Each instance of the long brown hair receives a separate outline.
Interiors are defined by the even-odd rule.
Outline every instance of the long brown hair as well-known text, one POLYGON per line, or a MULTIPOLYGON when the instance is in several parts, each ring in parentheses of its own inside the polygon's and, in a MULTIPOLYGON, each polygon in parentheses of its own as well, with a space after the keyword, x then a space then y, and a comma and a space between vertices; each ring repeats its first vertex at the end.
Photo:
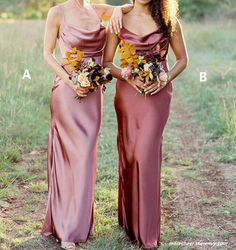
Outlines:
POLYGON ((176 27, 177 18, 178 14, 178 1, 176 0, 151 0, 150 4, 149 2, 150 10, 151 14, 154 20, 163 32, 171 36, 174 32, 176 27))
MULTIPOLYGON (((178 0, 151 0, 149 4, 151 15, 154 20, 160 28, 161 31, 167 35, 171 36, 174 32, 176 28, 176 25, 178 14, 179 9, 178 0)), ((134 2, 135 4, 135 0, 131 0, 134 2)))

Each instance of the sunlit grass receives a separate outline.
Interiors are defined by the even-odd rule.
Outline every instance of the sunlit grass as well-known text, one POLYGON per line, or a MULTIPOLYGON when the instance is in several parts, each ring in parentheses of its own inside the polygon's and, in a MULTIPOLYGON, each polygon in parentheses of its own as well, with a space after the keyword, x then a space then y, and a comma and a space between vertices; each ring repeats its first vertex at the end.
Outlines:
POLYGON ((209 138, 213 140, 225 139, 218 149, 219 157, 222 161, 230 162, 236 160, 235 152, 236 148, 236 120, 235 116, 236 112, 235 104, 236 90, 236 60, 236 48, 234 45, 234 39, 236 32, 231 21, 214 23, 193 23, 190 25, 185 24, 184 28, 186 39, 190 59, 190 63, 184 75, 179 77, 177 91, 180 91, 184 101, 198 122, 206 128, 209 138), (207 72, 207 82, 200 82, 200 72, 207 72))

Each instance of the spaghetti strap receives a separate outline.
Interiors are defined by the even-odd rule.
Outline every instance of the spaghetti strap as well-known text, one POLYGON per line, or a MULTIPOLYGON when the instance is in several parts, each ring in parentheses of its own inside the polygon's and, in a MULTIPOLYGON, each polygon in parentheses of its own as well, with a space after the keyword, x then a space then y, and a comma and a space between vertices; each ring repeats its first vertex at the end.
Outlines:
POLYGON ((102 18, 101 17, 98 13, 94 5, 95 4, 89 4, 89 5, 93 10, 101 22, 102 22, 102 18))
POLYGON ((61 20, 60 28, 59 37, 61 37, 61 34, 64 28, 66 23, 65 18, 64 8, 63 8, 61 4, 59 7, 60 8, 61 20))
POLYGON ((62 20, 62 26, 63 28, 66 22, 65 20, 64 7, 63 9, 62 5, 60 5, 61 16, 62 20))

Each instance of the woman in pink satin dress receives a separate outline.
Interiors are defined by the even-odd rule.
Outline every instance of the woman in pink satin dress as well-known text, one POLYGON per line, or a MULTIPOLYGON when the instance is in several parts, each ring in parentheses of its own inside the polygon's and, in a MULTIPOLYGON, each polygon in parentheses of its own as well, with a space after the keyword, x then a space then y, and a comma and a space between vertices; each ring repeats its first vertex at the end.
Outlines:
POLYGON ((128 13, 123 16, 123 25, 119 35, 108 33, 108 37, 104 57, 104 65, 110 67, 114 77, 118 78, 116 86, 115 104, 118 126, 119 179, 118 215, 119 223, 125 230, 130 240, 136 243, 145 249, 150 249, 160 246, 160 226, 161 222, 160 207, 160 182, 161 172, 163 132, 168 119, 173 91, 172 80, 183 71, 188 62, 188 57, 184 39, 180 22, 176 19, 177 6, 175 1, 157 0, 135 0, 134 8, 128 13), (151 54, 157 52, 162 52, 161 62, 167 77, 160 82, 154 82, 150 85, 144 84, 139 78, 131 79, 128 68, 122 69, 113 64, 113 60, 116 50, 121 40, 126 41, 136 46, 137 54, 142 53, 151 54), (170 71, 167 59, 169 45, 170 45, 176 57, 176 62, 170 71), (140 95, 137 91, 145 93, 145 96, 140 95))
POLYGON ((62 57, 65 58, 65 53, 75 47, 84 52, 85 60, 93 57, 97 63, 101 64, 101 60, 106 39, 106 30, 102 23, 102 17, 110 18, 113 12, 113 24, 114 31, 119 28, 119 22, 121 21, 122 11, 130 10, 131 6, 117 7, 113 11, 114 7, 107 5, 84 5, 83 1, 73 0, 69 0, 50 9, 47 19, 44 46, 44 56, 46 61, 51 67, 57 76, 53 85, 50 102, 51 118, 51 122, 48 137, 48 150, 47 159, 48 181, 48 199, 45 219, 41 234, 45 236, 54 235, 57 239, 61 241, 61 247, 65 249, 75 249, 75 243, 86 242, 89 236, 93 234, 94 191, 96 175, 97 145, 98 133, 100 128, 102 111, 102 86, 96 92, 88 93, 86 89, 80 88, 76 89, 68 76, 72 72, 65 59, 61 65, 57 61, 54 56, 54 50, 58 41, 62 57), (75 99, 76 94, 84 98, 81 102, 75 99))

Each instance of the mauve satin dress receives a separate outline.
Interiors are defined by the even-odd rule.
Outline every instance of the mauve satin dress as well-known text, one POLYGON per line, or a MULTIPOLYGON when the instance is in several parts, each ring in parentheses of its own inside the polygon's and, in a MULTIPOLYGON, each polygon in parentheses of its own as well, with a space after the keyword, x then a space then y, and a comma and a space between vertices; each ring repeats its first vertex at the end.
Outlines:
MULTIPOLYGON (((162 149, 163 131, 168 119, 172 95, 172 82, 169 82, 158 94, 151 96, 140 96, 134 88, 125 81, 117 80, 115 100, 115 107, 118 124, 118 134, 117 138, 119 158, 119 184, 118 215, 119 223, 125 230, 130 240, 145 248, 151 248, 160 246, 160 225, 161 221, 160 208, 160 179, 162 156, 162 149)), ((169 38, 158 30, 144 36, 140 36, 130 31, 123 27, 120 33, 120 38, 135 45, 138 52, 147 52, 154 51, 159 45, 161 50, 167 50, 161 62, 166 72, 168 69, 167 56, 169 44, 169 38)))
MULTIPOLYGON (((48 138, 47 166, 48 174, 48 199, 45 219, 41 234, 47 236, 51 234, 61 241, 80 242, 86 242, 88 236, 93 234, 94 191, 95 186, 96 172, 97 149, 98 135, 101 123, 102 109, 102 88, 100 87, 96 92, 90 93, 80 103, 75 97, 76 93, 58 77, 56 77, 52 90, 50 102, 51 122, 48 138)), ((106 31, 100 20, 99 24, 91 31, 72 26, 64 22, 62 33, 58 41, 62 57, 65 57, 65 52, 75 47, 85 53, 86 61, 89 57, 93 57, 97 63, 101 63, 102 54, 106 39, 106 31)), ((68 66, 63 68, 69 72, 68 66)))

